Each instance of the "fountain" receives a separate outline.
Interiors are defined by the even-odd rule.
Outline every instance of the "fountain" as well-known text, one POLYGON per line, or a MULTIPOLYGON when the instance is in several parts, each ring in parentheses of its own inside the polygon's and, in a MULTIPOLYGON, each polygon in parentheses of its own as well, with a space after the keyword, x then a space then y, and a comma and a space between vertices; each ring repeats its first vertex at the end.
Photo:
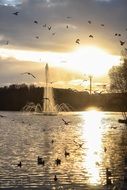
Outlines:
POLYGON ((44 94, 43 101, 44 99, 43 106, 43 114, 46 115, 55 115, 57 114, 57 110, 55 104, 53 94, 53 90, 50 86, 49 88, 49 71, 48 64, 46 64, 45 69, 45 81, 44 94))
POLYGON ((51 116, 59 114, 57 113, 59 112, 68 112, 74 109, 71 106, 64 103, 59 104, 61 105, 55 104, 53 93, 53 88, 50 86, 48 85, 50 84, 49 81, 50 81, 49 78, 49 68, 47 63, 45 66, 45 81, 44 94, 42 99, 43 103, 43 106, 39 103, 36 104, 32 102, 27 103, 23 108, 23 111, 35 112, 36 114, 40 113, 44 115, 51 115, 51 116))

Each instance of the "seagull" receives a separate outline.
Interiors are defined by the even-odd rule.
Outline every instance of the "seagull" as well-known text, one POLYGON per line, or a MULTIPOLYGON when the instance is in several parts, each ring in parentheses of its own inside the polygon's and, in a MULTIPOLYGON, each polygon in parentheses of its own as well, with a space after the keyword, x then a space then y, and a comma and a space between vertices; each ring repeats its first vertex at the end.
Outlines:
POLYGON ((57 176, 55 174, 54 181, 57 181, 57 176))
POLYGON ((55 162, 57 166, 61 164, 61 160, 57 158, 55 161, 55 162))
POLYGON ((1 115, 0 116, 2 118, 7 116, 1 115))
POLYGON ((45 161, 43 160, 42 159, 42 158, 38 156, 37 160, 38 164, 39 165, 43 165, 44 166, 45 165, 45 161))
POLYGON ((48 26, 48 29, 51 30, 51 26, 48 26))
POLYGON ((65 150, 65 154, 64 152, 65 157, 70 156, 70 153, 65 150))
POLYGON ((120 44, 122 47, 125 43, 125 41, 121 41, 120 39, 120 44))
POLYGON ((76 39, 75 43, 76 42, 78 44, 80 44, 80 39, 76 39))
POLYGON ((68 16, 65 18, 69 19, 73 17, 68 16))
POLYGON ((37 24, 38 24, 38 21, 35 20, 34 23, 37 24))
POLYGON ((19 13, 20 12, 13 12, 15 13, 11 13, 17 16, 19 13))
POLYGON ((88 23, 91 24, 92 23, 89 19, 88 23))
POLYGON ((89 35, 90 38, 93 38, 93 35, 89 35))
POLYGON ((20 167, 21 169, 22 165, 21 160, 17 165, 17 167, 20 167))
POLYGON ((65 125, 69 125, 70 123, 70 121, 66 121, 62 118, 63 121, 65 125))
POLYGON ((26 74, 30 75, 34 78, 36 78, 33 74, 29 72, 24 72, 26 73, 20 73, 22 74, 26 74))
POLYGON ((79 143, 74 140, 75 144, 76 143, 81 149, 84 143, 79 143))

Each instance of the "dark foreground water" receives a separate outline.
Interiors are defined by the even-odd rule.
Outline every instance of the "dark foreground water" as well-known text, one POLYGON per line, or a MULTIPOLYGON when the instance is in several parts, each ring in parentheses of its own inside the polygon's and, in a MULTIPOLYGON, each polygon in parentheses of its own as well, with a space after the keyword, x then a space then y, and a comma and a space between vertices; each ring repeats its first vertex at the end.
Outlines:
POLYGON ((108 113, 93 111, 77 113, 65 113, 55 116, 47 116, 17 112, 0 112, 0 114, 7 117, 0 117, 0 188, 11 190, 12 189, 23 189, 58 190, 62 189, 67 190, 94 190, 92 189, 100 190, 105 189, 120 190, 122 189, 127 190, 127 185, 125 180, 127 164, 127 125, 118 123, 118 119, 122 117, 120 113, 108 113), (110 186, 106 186, 106 168, 110 168, 111 174, 110 178, 113 185, 110 186), (37 158, 38 156, 42 157, 45 162, 45 166, 37 164, 37 158), (57 158, 61 160, 61 164, 57 166, 55 162, 57 158), (17 164, 21 161, 23 166, 18 168, 17 164), (67 126, 62 119, 70 122, 67 126), (65 151, 69 153, 69 155, 65 155, 65 151), (56 181, 54 180, 55 174, 57 179, 56 181))

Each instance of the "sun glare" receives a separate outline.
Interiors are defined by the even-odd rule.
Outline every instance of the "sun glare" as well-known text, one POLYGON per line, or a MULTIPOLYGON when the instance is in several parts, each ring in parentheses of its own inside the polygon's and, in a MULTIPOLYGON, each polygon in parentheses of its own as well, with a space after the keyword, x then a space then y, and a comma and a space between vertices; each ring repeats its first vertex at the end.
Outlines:
POLYGON ((72 52, 62 52, 64 53, 56 52, 40 52, 20 50, 11 49, 0 49, 0 54, 4 59, 13 58, 20 61, 30 61, 40 63, 38 62, 46 63, 46 62, 50 65, 54 67, 61 67, 65 69, 89 75, 98 76, 102 75, 107 74, 109 69, 114 65, 119 64, 120 60, 120 56, 115 56, 108 53, 102 49, 97 48, 99 47, 85 46, 87 47, 79 46, 81 47, 72 52))
POLYGON ((97 47, 87 46, 89 47, 81 47, 74 52, 72 53, 71 60, 70 62, 73 63, 73 64, 72 68, 77 71, 81 72, 85 72, 83 73, 96 76, 98 76, 102 75, 107 74, 107 73, 112 66, 118 64, 120 60, 120 56, 115 56, 110 54, 102 49, 100 49, 97 47))

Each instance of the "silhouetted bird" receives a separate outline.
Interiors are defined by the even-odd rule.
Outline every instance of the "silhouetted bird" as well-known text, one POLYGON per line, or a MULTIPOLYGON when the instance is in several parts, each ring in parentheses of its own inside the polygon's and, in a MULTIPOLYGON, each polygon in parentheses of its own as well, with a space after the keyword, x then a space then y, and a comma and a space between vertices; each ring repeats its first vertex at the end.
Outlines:
POLYGON ((55 174, 54 181, 57 181, 57 176, 55 174))
POLYGON ((29 72, 24 72, 26 73, 20 73, 22 74, 26 74, 30 75, 34 78, 36 78, 33 74, 29 72))
POLYGON ((68 29, 69 27, 67 24, 66 28, 68 29))
POLYGON ((36 20, 33 22, 36 24, 38 24, 38 21, 36 20))
POLYGON ((122 34, 118 34, 119 38, 121 35, 122 34))
POLYGON ((39 39, 39 36, 34 37, 37 39, 39 39))
POLYGON ((76 39, 75 43, 76 42, 78 44, 80 44, 80 39, 76 39))
POLYGON ((2 118, 7 116, 1 115, 0 116, 2 118))
POLYGON ((71 122, 70 121, 66 121, 62 118, 63 121, 65 125, 69 125, 71 122))
POLYGON ((79 143, 74 140, 75 143, 77 143, 75 144, 79 146, 79 148, 83 148, 82 147, 84 143, 79 143))
POLYGON ((92 23, 89 19, 88 23, 91 24, 92 23))
POLYGON ((89 35, 90 38, 93 38, 93 35, 89 35))
POLYGON ((21 168, 22 166, 21 160, 17 165, 17 166, 21 168))
POLYGON ((115 33, 115 37, 116 36, 119 34, 115 33))
POLYGON ((55 161, 55 162, 57 166, 61 164, 61 160, 57 158, 55 161))
POLYGON ((101 24, 102 27, 104 27, 104 24, 101 24))
POLYGON ((45 161, 43 160, 42 159, 42 158, 38 156, 37 161, 38 165, 43 165, 44 166, 45 165, 45 161))
POLYGON ((68 16, 65 18, 69 19, 73 17, 68 16))
POLYGON ((105 146, 104 148, 104 152, 106 153, 107 152, 107 148, 105 146))
POLYGON ((48 30, 51 30, 51 26, 48 26, 48 30))
POLYGON ((65 154, 64 152, 65 157, 70 156, 70 153, 65 150, 65 154))
POLYGON ((120 39, 120 44, 122 47, 125 43, 125 41, 121 41, 120 39))
POLYGON ((54 141, 53 138, 51 142, 53 145, 54 141))
POLYGON ((52 34, 54 37, 55 33, 55 32, 53 32, 52 34))
POLYGON ((15 13, 11 13, 17 16, 19 13, 20 12, 13 12, 15 13))

